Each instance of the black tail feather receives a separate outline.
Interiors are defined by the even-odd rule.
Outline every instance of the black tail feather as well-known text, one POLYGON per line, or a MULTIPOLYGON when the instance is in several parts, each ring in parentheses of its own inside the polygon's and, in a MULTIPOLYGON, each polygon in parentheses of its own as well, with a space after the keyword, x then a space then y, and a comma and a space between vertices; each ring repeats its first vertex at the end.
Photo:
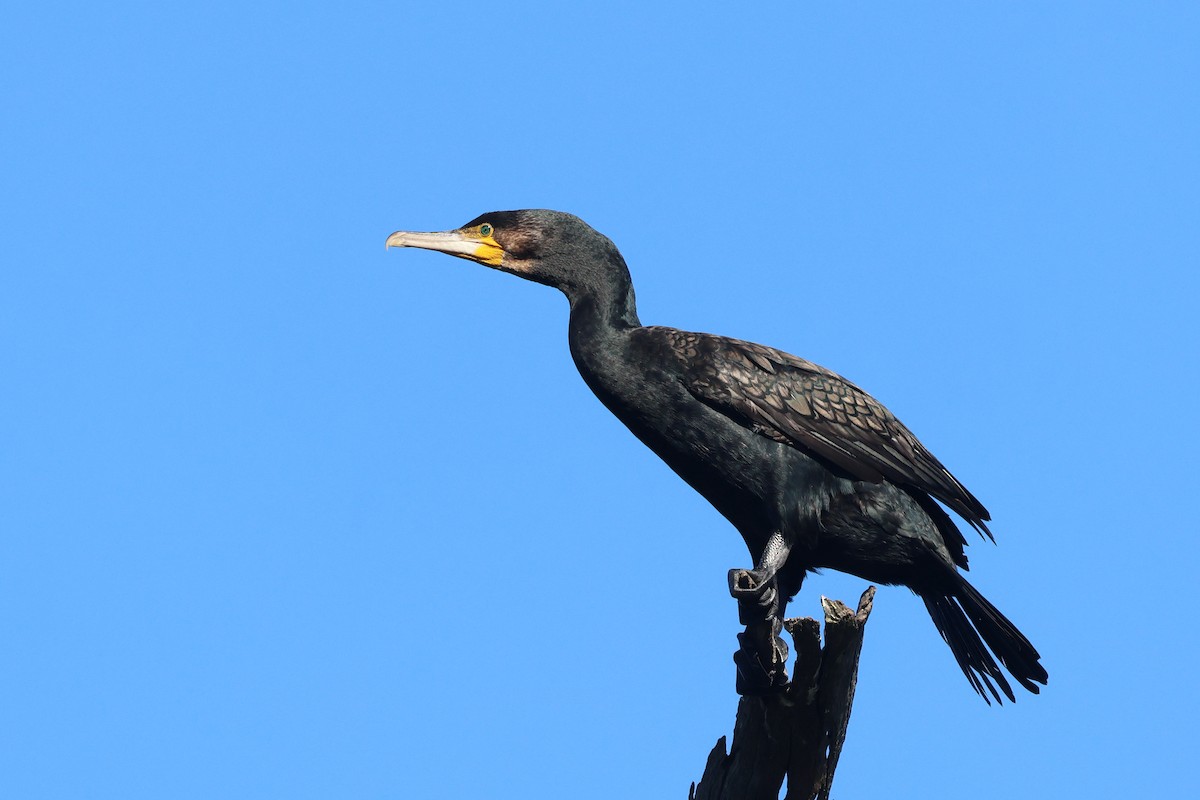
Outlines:
POLYGON ((957 584, 950 594, 921 594, 938 631, 950 647, 960 667, 975 690, 990 704, 989 694, 1001 703, 1000 691, 1011 701, 1015 703, 1015 694, 996 662, 997 658, 1020 685, 1034 694, 1040 692, 1036 683, 1046 684, 1049 675, 1039 662, 1040 655, 1024 635, 1009 620, 962 577, 956 574, 957 584))

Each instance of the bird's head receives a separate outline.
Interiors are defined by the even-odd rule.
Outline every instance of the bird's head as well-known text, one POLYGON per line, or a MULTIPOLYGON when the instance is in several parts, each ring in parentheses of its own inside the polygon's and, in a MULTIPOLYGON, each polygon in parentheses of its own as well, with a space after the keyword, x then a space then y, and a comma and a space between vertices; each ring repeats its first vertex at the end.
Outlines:
POLYGON ((540 283, 559 288, 570 297, 590 287, 630 281, 625 263, 613 242, 574 215, 556 211, 538 210, 501 211, 484 214, 456 229, 442 232, 420 232, 398 231, 387 237, 386 247, 411 247, 434 250, 470 260, 540 283))

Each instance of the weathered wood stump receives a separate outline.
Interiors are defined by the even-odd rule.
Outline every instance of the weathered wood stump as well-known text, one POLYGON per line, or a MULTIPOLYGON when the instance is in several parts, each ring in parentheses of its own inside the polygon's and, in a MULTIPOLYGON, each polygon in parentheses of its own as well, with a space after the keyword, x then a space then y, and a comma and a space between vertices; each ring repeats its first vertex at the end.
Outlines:
POLYGON ((796 661, 793 678, 782 691, 761 696, 743 696, 739 702, 731 747, 726 753, 726 739, 722 736, 710 753, 701 780, 690 789, 689 800, 777 800, 785 777, 788 785, 786 800, 828 800, 835 770, 846 735, 856 684, 865 623, 870 613, 875 592, 873 585, 864 592, 855 611, 837 600, 821 599, 825 617, 825 645, 822 649, 820 624, 811 618, 785 620, 785 627, 793 638, 796 661))

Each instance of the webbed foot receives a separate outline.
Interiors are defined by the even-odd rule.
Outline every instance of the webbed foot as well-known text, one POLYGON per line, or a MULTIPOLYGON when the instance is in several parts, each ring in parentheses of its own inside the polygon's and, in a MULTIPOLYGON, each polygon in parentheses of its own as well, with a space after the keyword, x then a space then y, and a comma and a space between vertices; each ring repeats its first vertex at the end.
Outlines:
POLYGON ((783 691, 789 680, 786 666, 788 655, 788 645, 777 635, 782 625, 777 620, 772 623, 764 623, 748 626, 745 632, 738 634, 739 648, 733 655, 737 671, 736 680, 736 690, 739 695, 762 695, 783 691))
POLYGON ((744 625, 750 625, 764 621, 778 618, 780 612, 778 592, 774 578, 766 578, 760 570, 732 569, 728 575, 730 594, 738 601, 739 611, 739 621, 744 625))

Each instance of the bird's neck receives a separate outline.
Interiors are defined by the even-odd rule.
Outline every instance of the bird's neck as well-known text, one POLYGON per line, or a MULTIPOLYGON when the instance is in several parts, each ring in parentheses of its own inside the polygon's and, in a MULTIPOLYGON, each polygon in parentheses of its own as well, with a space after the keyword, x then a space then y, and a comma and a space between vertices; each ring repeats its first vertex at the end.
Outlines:
POLYGON ((569 343, 572 356, 582 375, 597 394, 602 394, 601 385, 609 381, 604 377, 619 371, 624 349, 622 341, 630 330, 640 327, 632 286, 625 283, 598 291, 574 292, 568 296, 571 304, 569 328, 569 343))
POLYGON ((626 281, 615 285, 608 285, 568 294, 571 307, 570 323, 573 337, 576 332, 594 337, 641 326, 637 313, 635 296, 632 284, 626 281))

